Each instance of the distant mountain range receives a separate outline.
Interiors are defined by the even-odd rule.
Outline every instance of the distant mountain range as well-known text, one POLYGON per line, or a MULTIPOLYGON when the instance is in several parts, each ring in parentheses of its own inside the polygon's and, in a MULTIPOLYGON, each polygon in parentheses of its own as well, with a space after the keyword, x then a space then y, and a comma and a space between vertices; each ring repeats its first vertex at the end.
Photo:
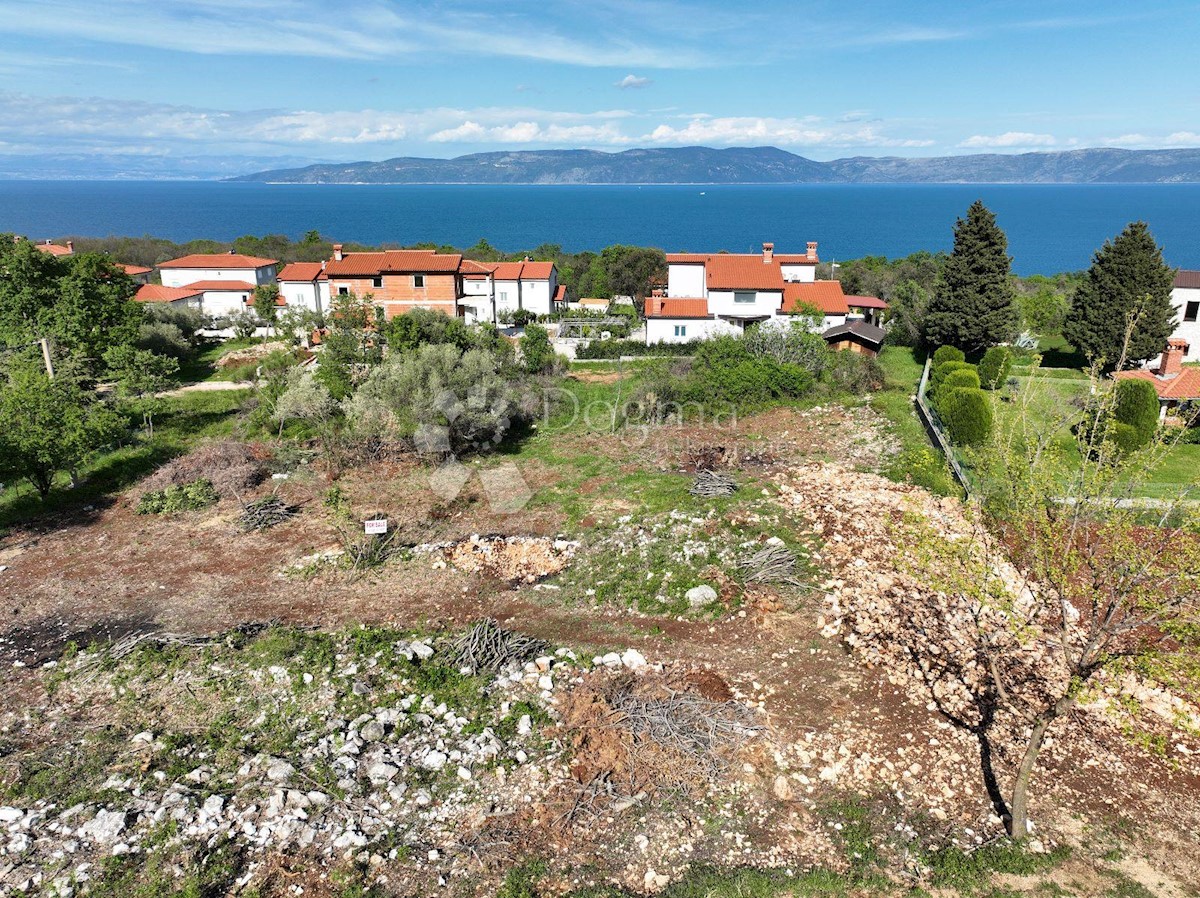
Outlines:
POLYGON ((735 148, 682 147, 638 149, 612 153, 590 150, 550 150, 476 153, 451 159, 400 157, 378 162, 320 164, 241 175, 228 180, 277 183, 337 184, 701 184, 882 183, 1169 183, 1200 182, 1200 149, 1134 150, 1104 148, 1018 154, 980 154, 928 158, 858 157, 819 162, 773 147, 735 148))

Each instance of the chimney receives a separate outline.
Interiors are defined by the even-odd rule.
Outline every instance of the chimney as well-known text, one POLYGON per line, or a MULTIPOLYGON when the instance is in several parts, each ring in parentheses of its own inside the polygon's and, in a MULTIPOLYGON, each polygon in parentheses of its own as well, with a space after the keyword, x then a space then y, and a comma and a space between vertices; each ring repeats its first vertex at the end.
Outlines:
POLYGON ((809 241, 807 244, 807 250, 806 257, 808 261, 814 262, 818 261, 817 250, 818 243, 814 241, 809 241))
POLYGON ((235 255, 235 251, 232 247, 228 250, 228 254, 232 256, 233 255, 235 255))
POLYGON ((333 246, 334 260, 339 261, 343 260, 343 244, 334 244, 333 246))
POLYGON ((1183 359, 1188 350, 1189 346, 1185 340, 1177 339, 1170 339, 1166 349, 1162 355, 1158 372, 1159 377, 1166 378, 1171 378, 1181 373, 1183 359))
POLYGON ((763 260, 764 264, 772 263, 773 257, 774 244, 769 242, 765 242, 762 244, 763 256, 763 260))
POLYGON ((73 254, 74 249, 73 240, 67 240, 65 245, 69 254, 73 254))

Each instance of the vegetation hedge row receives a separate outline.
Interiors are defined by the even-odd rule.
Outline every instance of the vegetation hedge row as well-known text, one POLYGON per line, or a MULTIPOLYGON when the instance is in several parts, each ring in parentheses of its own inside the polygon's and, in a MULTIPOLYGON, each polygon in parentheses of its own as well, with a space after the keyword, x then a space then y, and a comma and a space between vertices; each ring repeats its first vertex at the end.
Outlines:
POLYGON ((625 356, 693 356, 696 352, 700 341, 692 341, 677 344, 663 343, 648 344, 635 340, 592 340, 585 345, 580 345, 576 350, 576 358, 582 360, 594 360, 615 359, 625 356))
POLYGON ((965 355, 962 350, 952 346, 941 346, 933 353, 933 368, 935 369, 948 362, 965 362, 965 355))

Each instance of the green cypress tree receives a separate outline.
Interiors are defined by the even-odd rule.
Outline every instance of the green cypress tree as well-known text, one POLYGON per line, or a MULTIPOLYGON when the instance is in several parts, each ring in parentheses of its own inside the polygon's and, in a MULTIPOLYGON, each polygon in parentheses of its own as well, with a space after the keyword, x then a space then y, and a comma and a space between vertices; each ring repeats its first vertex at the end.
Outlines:
POLYGON ((1090 360, 1111 372, 1121 359, 1126 330, 1132 320, 1133 326, 1125 362, 1130 365, 1160 355, 1173 329, 1175 312, 1170 299, 1175 271, 1164 263, 1161 250, 1143 221, 1129 224, 1123 232, 1096 252, 1086 279, 1076 291, 1063 331, 1067 340, 1090 360))
POLYGON ((955 226, 953 251, 946 263, 935 295, 930 303, 925 322, 925 337, 930 345, 952 345, 968 351, 977 351, 1011 339, 1016 335, 1020 318, 1010 277, 1011 260, 1007 252, 1007 238, 996 222, 995 215, 978 200, 969 209, 965 219, 958 219, 955 226))

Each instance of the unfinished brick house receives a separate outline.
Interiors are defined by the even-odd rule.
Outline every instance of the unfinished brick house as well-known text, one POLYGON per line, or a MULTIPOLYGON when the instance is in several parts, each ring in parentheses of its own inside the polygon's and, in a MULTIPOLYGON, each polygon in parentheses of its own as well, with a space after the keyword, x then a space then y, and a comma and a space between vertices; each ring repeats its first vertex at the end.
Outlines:
MULTIPOLYGON (((463 296, 463 257, 459 254, 444 254, 429 250, 392 250, 380 252, 343 252, 342 244, 335 244, 333 257, 325 266, 331 299, 337 296, 352 293, 362 296, 371 295, 376 305, 382 307, 388 319, 420 307, 443 312, 452 317, 458 315, 458 299, 463 296)), ((474 263, 468 262, 468 267, 473 271, 474 263)))

